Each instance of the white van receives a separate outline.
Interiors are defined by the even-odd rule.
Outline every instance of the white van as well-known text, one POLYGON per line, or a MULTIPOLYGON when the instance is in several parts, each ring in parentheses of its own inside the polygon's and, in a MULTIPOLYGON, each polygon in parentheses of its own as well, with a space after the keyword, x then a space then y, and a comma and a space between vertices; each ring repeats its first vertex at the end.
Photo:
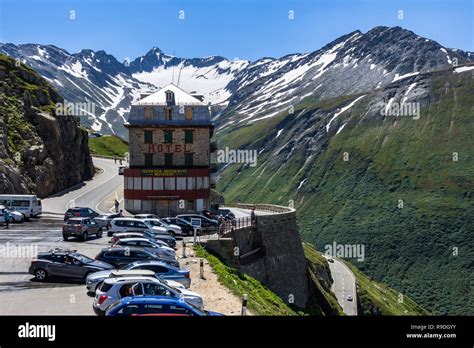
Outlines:
POLYGON ((147 223, 140 219, 132 218, 116 218, 111 221, 110 226, 110 232, 113 233, 119 232, 136 231, 143 230, 141 231, 150 230, 160 233, 167 234, 167 230, 163 227, 153 226, 147 223))
POLYGON ((41 200, 35 195, 18 195, 0 194, 0 205, 5 206, 8 210, 12 211, 16 211, 22 214, 27 218, 41 216, 42 212, 41 200))

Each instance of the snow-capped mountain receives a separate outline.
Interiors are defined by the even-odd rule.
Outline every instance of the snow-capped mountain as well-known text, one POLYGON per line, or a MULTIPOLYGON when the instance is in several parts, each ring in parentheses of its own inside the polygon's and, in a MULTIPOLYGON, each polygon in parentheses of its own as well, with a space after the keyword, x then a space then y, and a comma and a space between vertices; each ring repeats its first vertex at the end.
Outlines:
POLYGON ((417 74, 473 60, 474 53, 446 48, 434 41, 419 36, 410 31, 397 27, 377 27, 364 34, 356 31, 341 37, 315 52, 291 54, 280 58, 263 58, 253 62, 242 60, 231 60, 217 56, 202 58, 181 58, 169 55, 154 47, 143 56, 130 61, 119 62, 112 56, 103 51, 83 50, 72 55, 63 49, 50 45, 26 44, 22 45, 0 44, 0 52, 21 60, 37 71, 55 86, 68 102, 93 102, 96 106, 94 114, 81 120, 84 124, 106 134, 114 133, 126 138, 126 133, 123 124, 127 117, 131 103, 139 99, 141 94, 149 93, 166 84, 173 82, 188 91, 204 95, 205 101, 214 104, 214 120, 221 130, 275 116, 308 97, 319 100, 376 89, 395 81, 417 74))
POLYGON ((132 62, 120 62, 114 57, 103 51, 82 50, 78 53, 72 54, 63 49, 50 45, 29 44, 17 45, 8 43, 0 45, 0 53, 6 54, 27 64, 38 72, 57 88, 67 101, 81 103, 87 102, 94 103, 95 110, 86 117, 82 117, 81 122, 95 130, 107 134, 116 134, 126 138, 127 134, 123 125, 127 118, 132 103, 140 99, 142 94, 150 93, 162 86, 174 81, 184 89, 204 95, 205 101, 216 105, 215 109, 220 110, 226 106, 226 101, 233 93, 225 88, 234 78, 235 74, 245 67, 249 62, 236 60, 230 61, 222 57, 214 57, 187 59, 169 56, 156 48, 151 49, 145 56, 137 58, 132 62))
POLYGON ((180 58, 167 55, 157 48, 153 48, 145 56, 137 58, 130 64, 130 72, 135 79, 152 84, 156 86, 163 86, 173 81, 185 90, 192 92, 194 91, 203 95, 206 102, 210 102, 214 105, 226 106, 227 101, 233 93, 232 89, 228 88, 229 83, 234 80, 236 74, 249 65, 249 62, 244 60, 235 60, 231 61, 222 57, 215 56, 203 58, 194 58, 192 59, 180 58))
POLYGON ((444 68, 472 60, 471 53, 445 48, 436 42, 419 36, 410 31, 401 28, 377 27, 364 34, 356 31, 341 37, 317 51, 306 54, 292 54, 279 59, 265 58, 248 65, 246 69, 242 70, 231 83, 234 91, 227 109, 215 120, 220 126, 221 130, 229 126, 234 127, 278 115, 308 97, 318 100, 322 100, 377 89, 394 82, 420 73, 444 68))

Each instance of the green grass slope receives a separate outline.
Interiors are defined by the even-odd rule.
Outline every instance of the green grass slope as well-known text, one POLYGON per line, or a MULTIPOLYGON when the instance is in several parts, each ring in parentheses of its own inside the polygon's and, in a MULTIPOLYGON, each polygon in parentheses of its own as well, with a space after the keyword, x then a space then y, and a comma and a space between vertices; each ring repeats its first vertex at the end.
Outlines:
POLYGON ((113 135, 104 135, 104 136, 93 138, 95 137, 89 138, 89 145, 90 151, 92 155, 97 154, 97 155, 108 156, 124 157, 128 150, 128 143, 121 138, 117 136, 113 135))
POLYGON ((229 134, 220 134, 220 144, 240 148, 267 148, 258 156, 258 166, 252 167, 237 164, 229 166, 221 176, 217 189, 224 194, 227 201, 263 202, 286 205, 293 201, 297 210, 301 233, 304 240, 314 244, 320 250, 332 242, 365 245, 365 259, 361 262, 350 260, 362 271, 375 280, 382 281, 435 314, 474 314, 474 234, 474 189, 474 144, 472 135, 474 130, 474 81, 470 73, 441 72, 420 83, 429 84, 429 93, 422 108, 420 120, 414 120, 410 117, 365 117, 374 96, 369 95, 336 120, 337 125, 347 122, 343 132, 326 136, 323 131, 312 136, 317 139, 312 152, 298 149, 301 134, 311 127, 323 127, 327 120, 314 115, 314 111, 323 112, 347 105, 347 97, 321 103, 306 100, 303 106, 296 106, 295 114, 280 116, 235 129, 229 134), (282 147, 273 144, 276 128, 285 130, 278 140, 287 144, 282 147), (349 155, 349 161, 343 161, 344 153, 349 155))

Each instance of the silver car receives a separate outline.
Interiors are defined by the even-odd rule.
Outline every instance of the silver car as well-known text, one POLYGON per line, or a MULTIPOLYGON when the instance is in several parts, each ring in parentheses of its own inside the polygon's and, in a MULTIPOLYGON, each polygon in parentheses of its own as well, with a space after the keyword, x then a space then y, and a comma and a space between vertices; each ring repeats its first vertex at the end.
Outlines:
POLYGON ((100 287, 96 291, 96 295, 93 302, 93 310, 98 315, 103 315, 110 305, 124 297, 133 296, 164 296, 177 298, 181 298, 193 304, 199 308, 203 308, 203 298, 198 294, 189 290, 170 287, 163 281, 157 278, 141 276, 131 277, 109 278, 105 279, 100 287))
POLYGON ((111 214, 101 215, 94 218, 94 221, 97 222, 100 226, 101 227, 109 229, 111 221, 115 218, 121 217, 123 216, 119 213, 115 213, 117 214, 111 214))
POLYGON ((176 253, 174 249, 168 246, 163 246, 149 239, 145 238, 119 238, 111 247, 135 247, 144 249, 157 255, 165 258, 174 259, 176 258, 176 253))
POLYGON ((141 272, 140 275, 146 275, 142 272, 151 272, 151 275, 166 280, 170 286, 177 287, 176 283, 182 284, 185 288, 189 288, 191 283, 190 272, 188 269, 174 267, 166 263, 158 261, 151 260, 149 261, 137 261, 129 264, 119 271, 111 270, 106 270, 92 273, 87 277, 86 282, 87 293, 90 295, 94 294, 100 284, 113 273, 118 272, 131 272, 129 271, 141 272), (170 285, 169 280, 174 283, 170 285))

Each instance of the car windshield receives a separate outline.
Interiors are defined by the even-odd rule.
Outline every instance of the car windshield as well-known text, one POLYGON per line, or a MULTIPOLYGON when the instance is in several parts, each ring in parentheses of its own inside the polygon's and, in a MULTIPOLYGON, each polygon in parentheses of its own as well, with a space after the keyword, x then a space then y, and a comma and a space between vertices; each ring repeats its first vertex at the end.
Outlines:
POLYGON ((146 224, 154 226, 161 226, 161 223, 158 221, 153 220, 149 220, 145 222, 146 224))
POLYGON ((94 260, 86 256, 79 254, 71 254, 71 256, 72 256, 83 263, 90 263, 94 261, 94 260))

